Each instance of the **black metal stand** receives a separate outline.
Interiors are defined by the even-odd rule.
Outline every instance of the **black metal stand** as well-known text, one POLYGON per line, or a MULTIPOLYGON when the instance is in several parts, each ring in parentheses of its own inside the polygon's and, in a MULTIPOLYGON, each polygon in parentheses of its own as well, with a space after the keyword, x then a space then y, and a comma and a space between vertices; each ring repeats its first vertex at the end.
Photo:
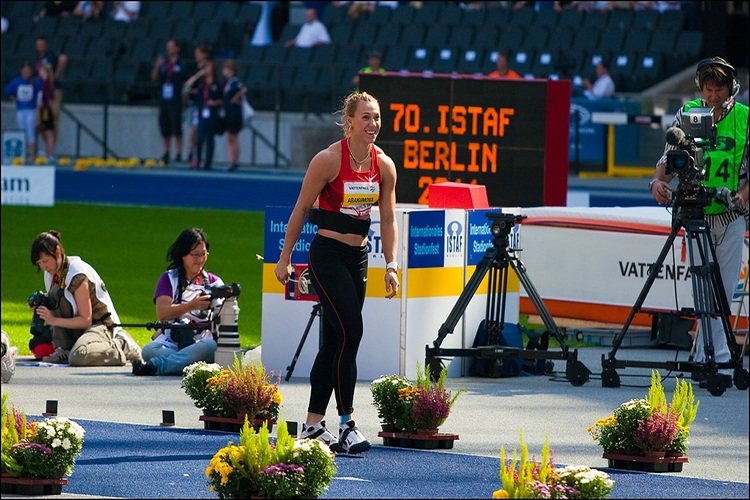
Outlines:
POLYGON ((316 316, 321 315, 322 319, 321 310, 322 306, 319 302, 314 304, 307 324, 302 337, 295 353, 293 359, 291 363, 287 368, 287 372, 285 377, 285 381, 289 381, 292 375, 295 366, 297 361, 305 342, 308 335, 313 322, 316 316))
POLYGON ((719 369, 733 368, 735 384, 738 389, 744 390, 748 388, 748 371, 742 368, 741 351, 735 340, 730 323, 730 309, 716 258, 715 248, 703 216, 703 206, 675 206, 671 231, 656 261, 653 265, 645 283, 622 329, 613 339, 613 347, 608 356, 602 355, 602 387, 620 387, 620 379, 615 369, 628 367, 655 368, 696 373, 707 377, 708 391, 715 396, 721 396, 727 388, 723 377, 717 373, 719 369), (615 355, 634 317, 640 310, 681 228, 685 229, 690 266, 694 304, 694 309, 683 308, 680 315, 698 318, 705 351, 705 361, 700 363, 690 361, 684 362, 657 362, 622 360, 616 360, 615 355), (711 318, 720 316, 731 355, 731 361, 720 363, 716 362, 710 322, 711 318), (697 257, 693 246, 697 247, 697 257))
POLYGON ((526 269, 514 250, 508 248, 510 230, 514 225, 526 217, 509 214, 487 213, 486 215, 492 222, 493 246, 487 249, 446 320, 439 329, 438 337, 433 343, 433 347, 427 346, 425 364, 430 367, 431 376, 436 379, 442 367, 440 357, 468 357, 492 360, 494 367, 501 367, 503 359, 559 359, 566 360, 566 377, 573 386, 580 386, 589 380, 590 370, 581 362, 577 360, 577 350, 570 351, 561 332, 526 273, 526 269), (498 336, 504 328, 507 285, 509 266, 513 269, 539 314, 548 332, 556 338, 562 350, 557 352, 530 350, 498 345, 498 336), (490 271, 485 324, 489 333, 488 345, 469 348, 441 348, 442 343, 447 335, 453 331, 486 274, 490 271))

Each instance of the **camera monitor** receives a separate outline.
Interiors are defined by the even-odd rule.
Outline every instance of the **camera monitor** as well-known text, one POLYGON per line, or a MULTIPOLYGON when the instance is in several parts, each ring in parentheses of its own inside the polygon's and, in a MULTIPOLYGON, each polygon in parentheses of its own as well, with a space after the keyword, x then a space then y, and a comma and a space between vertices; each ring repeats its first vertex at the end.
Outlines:
POLYGON ((705 140, 711 140, 716 138, 716 128, 713 122, 713 117, 712 108, 702 107, 694 107, 684 113, 681 127, 687 136, 693 138, 697 138, 705 140))

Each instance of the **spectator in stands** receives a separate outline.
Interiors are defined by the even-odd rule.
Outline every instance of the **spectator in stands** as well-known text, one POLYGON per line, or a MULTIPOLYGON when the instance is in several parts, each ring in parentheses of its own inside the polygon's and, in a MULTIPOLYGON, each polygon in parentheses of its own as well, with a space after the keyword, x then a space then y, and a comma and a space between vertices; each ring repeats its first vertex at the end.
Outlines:
POLYGON ((143 347, 143 361, 137 359, 133 363, 133 374, 139 376, 168 375, 180 375, 185 367, 197 361, 213 362, 217 346, 211 329, 208 315, 211 305, 211 297, 205 292, 208 287, 224 285, 221 278, 205 270, 210 244, 207 236, 200 228, 190 228, 184 230, 169 248, 167 253, 168 267, 158 280, 153 299, 158 320, 189 323, 198 327, 194 330, 178 329, 157 330, 152 340, 143 347))
POLYGON ((214 152, 216 128, 219 107, 223 106, 223 100, 222 87, 219 85, 214 60, 209 60, 204 67, 186 81, 185 88, 195 99, 199 110, 198 137, 196 156, 191 164, 191 168, 195 169, 199 168, 203 151, 204 143, 206 146, 206 154, 203 169, 207 170, 211 169, 214 152))
POLYGON ((38 115, 36 121, 38 131, 42 134, 45 142, 46 157, 49 163, 53 163, 55 158, 55 142, 54 91, 54 73, 50 64, 44 64, 39 71, 39 75, 42 83, 41 90, 41 98, 39 101, 37 109, 38 115))
MULTIPOLYGON (((194 96, 190 96, 193 103, 193 108, 190 113, 191 119, 190 152, 189 150, 188 162, 194 163, 196 157, 198 140, 198 129, 200 114, 200 108, 198 108, 194 96)), ((212 60, 213 56, 212 52, 208 46, 204 44, 200 44, 194 50, 194 59, 199 70, 203 68, 208 62, 212 60)))
POLYGON ((9 25, 9 21, 7 17, 5 15, 5 3, 4 1, 0 7, 1 12, 2 12, 0 17, 1 33, 4 34, 8 31, 9 25))
POLYGON ((105 2, 101 1, 79 1, 73 12, 74 15, 80 17, 85 20, 90 19, 96 20, 100 18, 105 6, 105 2))
POLYGON ((572 1, 555 1, 553 6, 554 10, 558 12, 562 12, 571 8, 575 6, 576 2, 572 1))
POLYGON ((63 17, 71 15, 76 7, 76 2, 72 1, 46 1, 44 4, 39 14, 39 18, 48 16, 53 17, 63 17))
POLYGON ((137 18, 139 14, 141 6, 141 1, 115 1, 113 4, 113 19, 116 21, 129 22, 137 18))
POLYGON ((159 54, 151 73, 151 80, 160 83, 161 89, 159 124, 164 146, 163 162, 168 165, 170 158, 171 138, 175 138, 176 153, 175 162, 182 162, 181 154, 183 146, 182 123, 182 113, 184 109, 184 105, 182 89, 188 77, 186 63, 180 58, 180 46, 176 40, 170 39, 166 44, 166 59, 159 54))
POLYGON ((322 22, 318 20, 317 13, 314 8, 307 8, 305 14, 306 21, 301 27, 299 32, 295 38, 285 42, 285 47, 297 46, 303 48, 309 48, 318 45, 331 43, 331 39, 326 27, 322 22))
POLYGON ((237 75, 238 71, 238 67, 236 61, 232 60, 228 60, 224 62, 222 69, 222 74, 226 81, 223 88, 223 94, 225 109, 225 114, 227 138, 227 159, 230 164, 229 171, 236 171, 239 167, 240 144, 238 138, 238 134, 242 128, 243 124, 242 109, 242 99, 247 91, 247 87, 242 83, 237 75))
POLYGON ((612 97, 615 91, 615 87, 614 82, 608 72, 607 64, 602 60, 595 68, 597 78, 593 84, 586 78, 582 78, 582 84, 585 88, 583 91, 583 95, 589 99, 594 100, 612 97))
POLYGON ((487 75, 492 78, 503 78, 516 79, 521 78, 520 75, 509 67, 510 53, 508 50, 501 50, 498 54, 496 62, 496 70, 487 75))
POLYGON ((347 14, 353 20, 357 20, 363 12, 373 12, 376 8, 378 2, 372 1, 354 1, 350 3, 347 14))
POLYGON ((29 156, 28 160, 31 165, 36 161, 36 133, 35 126, 37 97, 42 87, 42 82, 38 78, 34 78, 33 70, 29 62, 25 61, 21 64, 20 71, 20 75, 11 81, 5 88, 5 92, 16 105, 16 119, 17 127, 25 132, 28 146, 29 156))
MULTIPOLYGON (((706 176, 700 180, 706 187, 716 189, 723 188, 730 192, 736 211, 715 200, 710 200, 710 204, 703 209, 705 222, 715 247, 715 260, 721 275, 725 296, 722 300, 731 301, 737 286, 742 266, 743 254, 747 256, 744 239, 750 194, 750 183, 748 179, 748 149, 750 145, 750 127, 748 123, 748 107, 735 101, 734 93, 737 89, 737 74, 735 68, 722 58, 716 57, 699 62, 696 72, 696 82, 703 97, 686 103, 676 112, 672 127, 680 127, 687 111, 697 108, 712 108, 717 132, 717 143, 725 146, 704 149, 706 176)), ((669 183, 675 175, 666 173, 667 153, 677 148, 667 142, 663 154, 657 162, 653 180, 648 184, 652 195, 661 204, 666 205, 672 197, 674 190, 669 183)), ((728 363, 731 357, 722 321, 716 316, 709 321, 715 356, 713 362, 728 363)), ((700 364, 707 361, 703 337, 700 329, 695 341, 694 360, 700 364)), ((724 387, 729 388, 732 384, 732 369, 721 368, 717 371, 724 377, 724 387)), ((705 372, 699 378, 701 387, 707 387, 705 372)))
POLYGON ((42 305, 36 307, 35 313, 53 328, 52 340, 55 350, 51 355, 43 357, 43 361, 48 363, 69 364, 73 366, 121 366, 141 356, 141 348, 126 330, 114 325, 120 322, 112 301, 104 283, 94 268, 77 256, 68 256, 61 244, 59 232, 52 230, 39 234, 33 241, 31 251, 31 263, 44 273, 44 281, 48 298, 55 302, 52 309, 42 305))
POLYGON ((54 89, 55 97, 52 104, 54 123, 54 138, 56 143, 59 131, 59 122, 64 93, 62 86, 62 76, 68 62, 68 57, 63 53, 58 54, 49 50, 48 43, 45 36, 38 36, 36 42, 36 49, 38 57, 35 64, 34 71, 37 76, 42 65, 46 64, 50 64, 54 72, 54 89))
MULTIPOLYGON (((368 65, 360 70, 360 72, 368 73, 371 72, 376 72, 381 73, 385 72, 385 69, 381 67, 382 58, 382 54, 378 51, 374 50, 369 53, 367 61, 368 65)), ((352 82, 357 88, 359 85, 359 74, 356 74, 352 80, 352 82)))

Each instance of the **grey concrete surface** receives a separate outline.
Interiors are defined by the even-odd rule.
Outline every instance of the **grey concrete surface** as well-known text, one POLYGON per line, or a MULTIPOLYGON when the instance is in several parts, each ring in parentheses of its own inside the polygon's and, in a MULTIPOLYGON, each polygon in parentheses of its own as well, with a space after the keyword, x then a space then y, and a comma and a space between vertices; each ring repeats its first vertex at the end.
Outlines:
MULTIPOLYGON (((601 450, 585 430, 598 419, 606 417, 621 403, 633 398, 645 398, 650 382, 650 369, 618 369, 622 384, 621 388, 602 388, 600 379, 602 354, 610 352, 609 347, 587 347, 579 350, 578 358, 593 372, 589 382, 580 387, 574 387, 564 379, 564 363, 556 360, 555 369, 560 377, 526 376, 500 379, 466 378, 448 379, 448 389, 466 388, 468 392, 460 396, 442 431, 460 434, 452 450, 439 452, 499 457, 501 445, 510 450, 519 446, 519 430, 523 431, 530 453, 540 455, 545 435, 549 435, 549 443, 558 464, 584 464, 594 467, 606 467, 607 463, 601 456, 601 450)), ((134 377, 129 364, 123 367, 93 367, 85 368, 18 366, 14 378, 2 387, 2 393, 8 392, 12 403, 32 416, 44 413, 46 400, 58 400, 58 414, 69 418, 151 425, 160 425, 163 410, 174 410, 177 428, 202 428, 201 410, 195 407, 180 387, 181 377, 134 377)), ((684 466, 681 476, 747 483, 749 474, 748 445, 748 392, 732 387, 718 398, 694 385, 696 397, 700 402, 696 421, 692 424, 688 454, 689 463, 684 466)), ((306 374, 298 373, 288 382, 281 381, 283 417, 288 421, 304 421, 310 391, 306 374)), ((383 444, 377 433, 380 428, 367 380, 357 384, 355 399, 355 417, 362 432, 375 444, 383 444)), ((655 348, 621 348, 617 353, 617 360, 669 361, 675 359, 675 351, 655 348)), ((330 429, 335 429, 338 417, 332 402, 327 414, 330 429)), ((669 398, 674 387, 676 373, 663 382, 669 398)), ((678 359, 685 360, 688 353, 679 353, 678 359)), ((19 365, 31 359, 19 358, 19 365)))

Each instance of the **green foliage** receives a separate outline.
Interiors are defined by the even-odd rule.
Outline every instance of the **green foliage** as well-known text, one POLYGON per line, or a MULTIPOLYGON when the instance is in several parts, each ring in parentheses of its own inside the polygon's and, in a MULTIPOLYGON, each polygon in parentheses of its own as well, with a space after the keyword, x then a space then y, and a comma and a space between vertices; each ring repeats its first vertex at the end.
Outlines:
POLYGON ((543 449, 541 464, 529 459, 528 448, 523 440, 523 430, 520 428, 520 439, 521 449, 520 460, 518 460, 517 451, 514 447, 512 460, 508 460, 505 448, 501 446, 501 460, 500 475, 504 492, 499 498, 534 498, 532 487, 529 483, 536 481, 547 484, 551 481, 551 473, 553 466, 550 460, 550 451, 548 441, 548 435, 545 435, 545 441, 543 449))
POLYGON ((293 456, 287 463, 292 463, 300 465, 304 467, 304 484, 301 493, 301 497, 320 497, 328 488, 329 484, 337 470, 335 462, 333 459, 333 453, 324 445, 320 441, 307 439, 300 442, 295 446, 293 456))
POLYGON ((651 380, 651 385, 646 400, 650 407, 652 413, 658 412, 663 413, 667 413, 667 405, 666 398, 659 373, 652 369, 651 380))
POLYGON ((199 361, 184 368, 181 386, 185 392, 194 402, 195 406, 199 408, 210 409, 216 408, 219 404, 223 402, 223 395, 217 391, 213 390, 213 386, 209 385, 208 380, 214 377, 221 377, 222 367, 214 363, 209 364, 203 361, 199 361))
MULTIPOLYGON (((226 283, 237 282, 241 284, 239 328, 240 341, 243 348, 251 348, 260 345, 262 264, 252 256, 263 253, 263 213, 246 211, 91 204, 58 202, 54 207, 3 206, 3 223, 0 229, 2 273, 0 283, 3 291, 1 310, 3 329, 9 333, 12 345, 18 346, 20 355, 28 355, 29 327, 32 317, 25 300, 35 291, 43 288, 43 280, 30 261, 30 247, 37 234, 52 229, 60 230, 63 246, 70 255, 78 255, 95 268, 106 284, 122 323, 144 323, 155 320, 153 295, 158 276, 167 269, 166 251, 183 229, 190 227, 202 227, 209 236, 211 247, 207 270, 223 278, 226 283)), ((152 333, 144 328, 127 328, 141 346, 150 341, 152 333)))
POLYGON ((393 427, 400 431, 403 430, 413 431, 413 429, 407 429, 410 422, 410 416, 412 399, 411 398, 413 385, 408 379, 395 375, 382 376, 371 383, 370 389, 373 397, 373 403, 375 406, 382 424, 393 427))
POLYGON ((614 416, 617 422, 617 431, 620 436, 623 449, 634 449, 636 446, 634 440, 634 434, 639 425, 639 422, 647 419, 651 414, 651 410, 647 402, 643 399, 639 400, 633 399, 623 404, 614 411, 614 416))
POLYGON ((675 414, 679 415, 678 424, 688 430, 690 424, 694 421, 700 401, 695 404, 694 395, 692 389, 692 385, 683 380, 677 380, 676 386, 673 394, 672 405, 672 410, 675 414))

